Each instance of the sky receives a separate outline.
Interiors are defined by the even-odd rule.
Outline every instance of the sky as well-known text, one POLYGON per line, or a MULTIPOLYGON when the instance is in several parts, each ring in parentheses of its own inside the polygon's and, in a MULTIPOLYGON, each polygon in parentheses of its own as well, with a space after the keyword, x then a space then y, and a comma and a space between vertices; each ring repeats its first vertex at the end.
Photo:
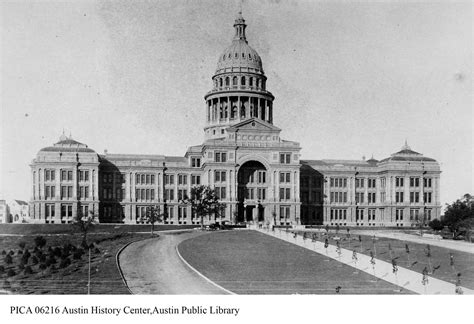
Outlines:
MULTIPOLYGON (((1 32, 0 199, 30 199, 30 163, 40 149, 57 142, 62 131, 100 153, 107 149, 109 153, 184 155, 188 146, 201 144, 204 138, 205 95, 212 87, 212 78, 220 55, 231 42, 234 33, 233 23, 239 9, 239 1, 206 0, 200 1, 154 1, 4 1, 0 4, 1 32)), ((267 87, 274 95, 274 124, 282 129, 282 138, 300 142, 302 159, 341 159, 384 158, 400 150, 406 139, 412 149, 438 161, 441 166, 441 200, 443 205, 473 191, 472 38, 472 2, 354 1, 247 1, 242 4, 249 44, 260 54, 268 81, 267 87)))

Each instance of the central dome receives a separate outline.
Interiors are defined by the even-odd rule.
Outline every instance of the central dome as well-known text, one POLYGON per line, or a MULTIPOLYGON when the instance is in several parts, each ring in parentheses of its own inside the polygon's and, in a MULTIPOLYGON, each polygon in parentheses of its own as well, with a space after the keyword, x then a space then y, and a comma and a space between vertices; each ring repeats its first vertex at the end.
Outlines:
POLYGON ((254 49, 248 45, 245 34, 246 23, 240 12, 234 23, 234 27, 236 32, 231 45, 225 49, 223 53, 220 55, 217 66, 216 74, 235 71, 245 71, 250 72, 263 73, 262 62, 260 57, 254 49))

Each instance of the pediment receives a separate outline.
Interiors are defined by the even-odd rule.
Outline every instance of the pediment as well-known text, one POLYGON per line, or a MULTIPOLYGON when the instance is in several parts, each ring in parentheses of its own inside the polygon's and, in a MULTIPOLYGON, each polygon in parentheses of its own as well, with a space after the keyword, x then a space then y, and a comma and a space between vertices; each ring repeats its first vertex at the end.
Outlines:
POLYGON ((246 120, 232 126, 228 128, 228 132, 235 132, 241 130, 245 131, 268 132, 279 132, 282 130, 281 129, 271 124, 256 118, 253 118, 246 120))

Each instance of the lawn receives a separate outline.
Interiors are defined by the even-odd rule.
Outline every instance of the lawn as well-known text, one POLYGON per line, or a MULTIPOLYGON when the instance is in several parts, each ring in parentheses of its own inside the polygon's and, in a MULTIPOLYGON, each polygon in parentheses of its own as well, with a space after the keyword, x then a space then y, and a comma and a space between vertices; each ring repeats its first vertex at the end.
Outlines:
MULTIPOLYGON (((238 294, 336 294, 337 287, 341 294, 398 294, 396 286, 324 256, 287 242, 253 231, 227 231, 217 232, 187 240, 181 243, 178 248, 183 258, 204 275, 221 286, 238 294)), ((401 294, 410 294, 408 290, 402 290, 401 294)))
MULTIPOLYGON (((456 284, 457 273, 461 273, 461 285, 474 290, 474 254, 452 250, 445 248, 434 246, 429 247, 431 256, 430 261, 427 255, 428 251, 427 244, 421 244, 395 239, 380 237, 375 238, 375 249, 372 236, 361 235, 362 242, 359 242, 359 235, 350 235, 349 241, 346 229, 341 229, 337 235, 335 230, 330 230, 329 235, 329 244, 336 245, 335 236, 341 238, 340 243, 341 248, 356 250, 357 253, 363 253, 367 255, 372 251, 375 257, 384 261, 391 262, 395 258, 398 265, 420 273, 420 277, 425 267, 433 272, 428 276, 456 284), (454 258, 454 268, 450 263, 450 253, 454 258), (406 251, 406 245, 408 245, 409 254, 406 251)), ((316 231, 308 232, 308 240, 311 240, 312 235, 316 231)), ((319 234, 318 241, 324 242, 325 238, 319 234)), ((303 235, 303 231, 297 231, 299 235, 303 235)), ((320 234, 326 233, 321 231, 320 234)))
MULTIPOLYGON (((0 266, 5 269, 0 275, 0 288, 16 294, 87 294, 88 268, 88 254, 86 249, 80 257, 73 258, 73 254, 80 249, 81 235, 68 233, 52 234, 44 236, 47 244, 39 250, 43 252, 34 252, 35 244, 34 239, 37 235, 11 236, 0 236, 0 266), (66 258, 63 252, 57 252, 54 258, 56 262, 42 269, 40 265, 46 263, 39 260, 42 253, 48 261, 57 246, 63 251, 65 244, 71 252, 67 258, 69 261, 61 265, 62 260, 66 258), (21 265, 21 260, 27 249, 32 254, 24 266, 30 266, 32 274, 27 274, 21 265), (7 265, 5 256, 12 252, 12 263, 7 265), (38 264, 33 261, 33 256, 37 256, 38 264), (24 241, 25 247, 21 248, 19 243, 24 241), (9 270, 14 271, 15 275, 8 274, 9 270), (49 246, 53 249, 51 253, 49 246)), ((122 281, 119 270, 116 264, 116 255, 120 248, 129 242, 150 237, 149 233, 144 234, 136 233, 111 233, 91 233, 88 240, 95 243, 91 255, 91 294, 129 294, 128 290, 122 281)))

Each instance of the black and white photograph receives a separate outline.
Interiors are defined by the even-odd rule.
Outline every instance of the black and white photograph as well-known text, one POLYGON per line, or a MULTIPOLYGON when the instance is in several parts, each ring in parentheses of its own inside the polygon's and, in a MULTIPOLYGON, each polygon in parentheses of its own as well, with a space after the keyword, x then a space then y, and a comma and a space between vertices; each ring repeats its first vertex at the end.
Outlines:
POLYGON ((262 321, 315 320, 314 306, 356 321, 357 303, 387 312, 402 311, 395 305, 417 303, 429 310, 430 322, 453 320, 467 315, 433 311, 449 304, 469 305, 474 294, 473 53, 473 5, 472 1, 345 0, 136 0, 11 0, 1 1, 0 144, 0 318, 11 324, 48 319, 52 322, 109 321, 178 322, 250 322, 258 312, 262 321))

